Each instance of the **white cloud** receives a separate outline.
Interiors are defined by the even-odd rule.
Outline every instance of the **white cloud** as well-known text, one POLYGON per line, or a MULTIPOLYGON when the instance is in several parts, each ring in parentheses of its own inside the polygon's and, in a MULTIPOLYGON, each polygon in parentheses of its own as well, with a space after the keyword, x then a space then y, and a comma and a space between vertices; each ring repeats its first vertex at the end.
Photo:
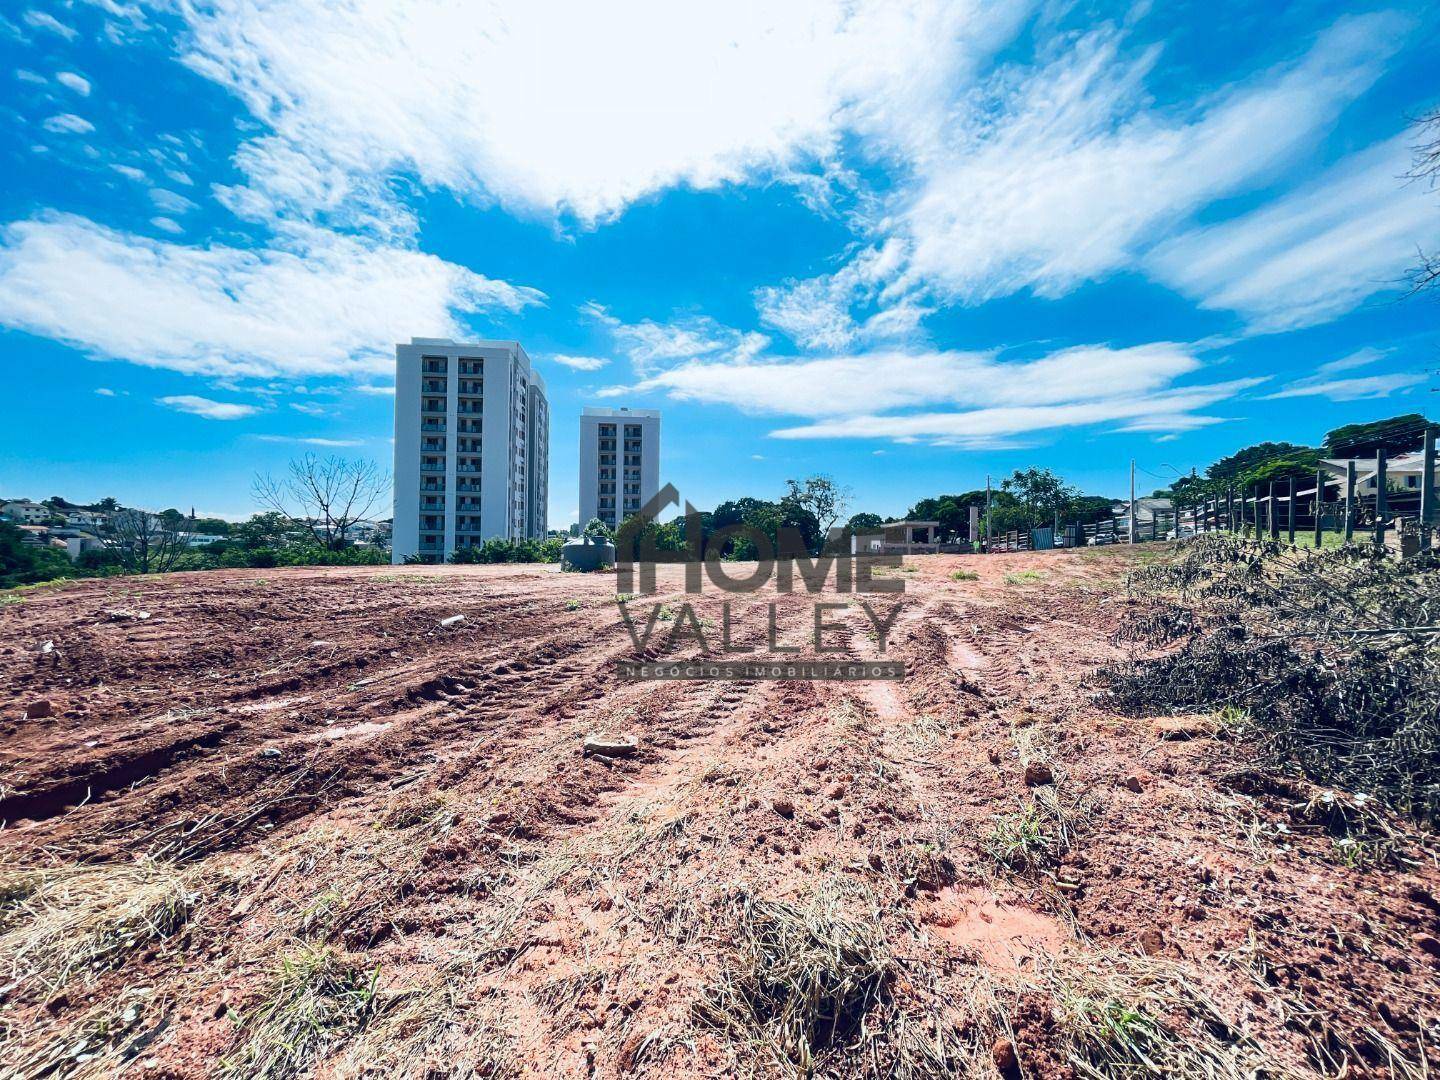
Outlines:
POLYGON ((112 397, 116 396, 115 391, 111 389, 103 387, 94 389, 97 395, 108 397, 112 397))
POLYGON ((60 114, 47 118, 42 125, 49 131, 57 133, 84 134, 95 131, 94 125, 89 121, 77 115, 76 114, 60 114))
POLYGON ((603 358, 583 356, 577 356, 554 354, 549 358, 559 364, 580 371, 596 371, 606 366, 610 361, 603 358))
POLYGON ((1155 394, 1046 405, 993 407, 947 412, 933 412, 898 415, 862 415, 838 418, 772 432, 773 437, 788 439, 857 438, 886 438, 901 442, 924 440, 934 445, 971 449, 991 446, 996 439, 1023 433, 1129 421, 1133 430, 1153 430, 1154 417, 1164 417, 1166 427, 1188 423, 1194 426, 1215 422, 1217 418, 1190 416, 1189 411, 1214 405, 1258 384, 1261 379, 1240 379, 1222 383, 1172 389, 1155 394))
POLYGON ((218 402, 210 399, 193 395, 177 395, 157 398, 157 403, 172 409, 214 420, 233 420, 252 415, 259 411, 257 407, 248 404, 218 402))
POLYGON ((1001 360, 995 352, 880 352, 812 359, 729 358, 713 362, 686 363, 643 379, 625 392, 665 392, 676 399, 729 405, 750 413, 816 417, 848 416, 929 405, 1044 405, 1109 397, 1144 396, 1168 386, 1175 379, 1196 370, 1202 365, 1187 345, 1163 342, 1120 349, 1097 346, 1070 347, 1034 360, 1001 360))
POLYGON ((88 97, 91 91, 91 82, 77 73, 65 71, 55 74, 56 81, 82 96, 88 97))
POLYGON ((272 435, 257 435, 256 438, 261 441, 276 443, 290 443, 330 448, 344 448, 364 445, 364 441, 356 439, 338 439, 319 437, 299 437, 272 435))
POLYGON ((24 21, 32 27, 54 33, 69 41, 74 40, 78 35, 77 31, 72 27, 59 21, 51 15, 42 11, 32 9, 26 11, 23 16, 24 21))
POLYGON ((1027 289, 1049 299, 1133 265, 1177 223, 1213 201, 1261 185, 1314 143, 1346 105, 1372 84, 1409 25, 1399 16, 1381 14, 1341 19, 1303 57, 1182 107, 1158 108, 1147 93, 1147 80, 1160 58, 1160 49, 1128 50, 1126 30, 1103 26, 1077 39, 1058 37, 1042 43, 1040 63, 1002 67, 983 87, 958 87, 952 109, 918 108, 916 122, 896 129, 900 180, 868 228, 875 240, 838 272, 756 293, 762 321, 784 331, 805 348, 840 349, 860 340, 912 336, 929 300, 972 305, 1027 289), (856 304, 877 308, 863 324, 851 314, 856 304))
POLYGON ((150 219, 150 224, 156 228, 173 235, 178 235, 184 233, 184 227, 177 222, 170 218, 162 216, 157 216, 150 219))
POLYGON ((331 210, 354 189, 369 199, 377 178, 412 171, 427 185, 492 197, 514 211, 571 214, 586 224, 605 219, 652 193, 674 186, 711 187, 766 172, 778 175, 833 153, 845 126, 885 132, 910 123, 918 108, 934 109, 937 95, 1007 37, 1027 12, 1024 3, 990 9, 973 0, 927 0, 903 6, 883 0, 794 0, 783 4, 657 5, 639 0, 565 6, 560 32, 557 11, 542 5, 486 0, 466 5, 424 0, 399 9, 384 0, 320 6, 300 0, 221 0, 181 8, 192 30, 188 64, 233 91, 274 133, 257 139, 236 161, 250 176, 251 210, 331 210))
POLYGON ((270 247, 248 250, 219 245, 191 246, 113 230, 77 216, 52 213, 6 226, 0 236, 0 324, 67 342, 94 355, 191 373, 259 377, 376 373, 392 370, 394 344, 417 333, 461 338, 467 335, 458 315, 500 309, 512 311, 542 301, 543 293, 487 278, 433 256, 310 228, 291 228, 270 247))
POLYGON ((305 403, 297 403, 293 402, 289 404, 292 409, 303 414, 318 417, 322 417, 331 415, 331 410, 324 408, 323 406, 305 403))
POLYGON ((114 171, 136 182, 144 182, 148 179, 146 173, 141 169, 128 165, 117 163, 111 163, 110 168, 114 171))
POLYGON ((1186 430, 1219 421, 1197 412, 1265 381, 1254 377, 1198 386, 1175 386, 1176 380, 1202 369, 1195 345, 1159 342, 1125 348, 1082 346, 1062 349, 1034 359, 1007 359, 997 352, 893 350, 817 358, 735 355, 688 361, 648 375, 632 386, 608 388, 606 396, 662 392, 677 400, 726 405, 751 414, 802 417, 812 422, 771 433, 780 438, 881 438, 969 448, 998 446, 1008 436, 1063 427, 1125 424, 1125 430, 1186 430))
POLYGON ((34 85, 44 85, 48 83, 46 77, 36 72, 26 69, 17 69, 15 73, 16 78, 20 81, 34 85))
POLYGON ((664 365, 724 353, 731 355, 754 356, 770 344, 767 336, 753 332, 744 332, 726 326, 707 316, 684 316, 663 324, 647 318, 637 323, 625 323, 600 304, 590 301, 580 307, 580 314, 604 325, 614 339, 619 350, 625 353, 638 373, 647 374, 664 365))
POLYGON ((1207 308, 1235 310, 1258 332, 1284 331, 1323 322, 1349 311, 1377 293, 1395 290, 1414 259, 1417 245, 1428 248, 1440 242, 1440 220, 1433 193, 1423 184, 1404 185, 1399 178, 1410 168, 1409 137, 1401 136, 1360 151, 1325 172, 1316 181, 1257 210, 1221 224, 1193 230, 1157 250, 1150 264, 1154 275, 1207 308))
POLYGON ((375 396, 394 396, 396 387, 392 386, 363 384, 354 387, 354 391, 364 394, 375 396))
POLYGON ((1269 400, 1313 396, 1325 397, 1333 401, 1351 401, 1383 398, 1393 393, 1406 391, 1426 381, 1428 376, 1424 373, 1408 372, 1341 378, 1335 376, 1371 366, 1387 357, 1387 351, 1371 347, 1364 347, 1338 359, 1320 364, 1313 375, 1291 382, 1263 399, 1269 400))
POLYGON ((169 214, 183 214, 198 208, 197 204, 186 197, 162 188, 152 188, 149 193, 151 200, 157 208, 169 214))
POLYGON ((874 302, 883 287, 898 274, 903 262, 905 245, 894 239, 873 248, 866 249, 835 273, 756 290, 755 299, 761 322, 785 333, 804 349, 841 350, 860 340, 910 337, 928 310, 912 300, 885 307, 863 322, 856 321, 851 309, 874 302))

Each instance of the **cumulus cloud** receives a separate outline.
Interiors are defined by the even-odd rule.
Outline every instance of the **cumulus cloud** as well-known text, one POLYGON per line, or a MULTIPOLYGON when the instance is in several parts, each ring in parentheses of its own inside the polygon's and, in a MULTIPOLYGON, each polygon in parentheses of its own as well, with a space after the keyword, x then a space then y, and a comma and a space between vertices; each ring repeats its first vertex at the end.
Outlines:
POLYGON ((1190 231, 1157 250, 1149 263, 1155 276, 1206 307, 1237 311, 1259 332, 1290 330, 1323 322, 1351 310, 1380 291, 1394 290, 1415 257, 1416 245, 1427 248, 1440 244, 1440 216, 1435 211, 1434 194, 1423 184, 1402 184, 1399 179, 1410 167, 1409 137, 1401 136, 1360 151, 1322 174, 1316 181, 1261 208, 1226 222, 1190 231))
POLYGON ((154 227, 162 231, 175 235, 184 233, 184 227, 174 220, 170 218, 162 216, 157 216, 150 219, 150 224, 154 227))
POLYGON ((784 4, 658 5, 636 0, 567 7, 563 34, 555 32, 555 12, 541 5, 485 0, 466 5, 424 0, 400 10, 384 0, 320 6, 299 0, 221 0, 181 8, 190 25, 189 66, 233 91, 271 131, 246 146, 236 161, 250 181, 230 196, 254 213, 327 210, 353 194, 372 201, 377 177, 412 172, 422 183, 497 200, 511 210, 544 215, 569 214, 587 225, 611 217, 638 199, 672 186, 710 187, 764 173, 779 174, 833 153, 846 126, 890 134, 911 123, 916 111, 940 108, 945 89, 1006 38, 1027 12, 1024 4, 990 7, 973 0, 925 0, 902 6, 883 0, 797 0, 784 4))
POLYGON ((379 385, 363 384, 352 388, 357 392, 368 395, 375 396, 394 396, 396 388, 392 385, 379 385))
POLYGON ((136 182, 144 182, 148 179, 146 173, 142 170, 133 166, 119 163, 111 163, 109 167, 114 171, 136 182))
POLYGON ((606 327, 614 340, 618 350, 627 356, 635 370, 643 375, 675 362, 725 353, 734 356, 753 356, 769 345, 769 339, 763 334, 742 331, 726 326, 708 316, 687 316, 664 322, 646 319, 633 323, 623 321, 597 302, 591 301, 579 307, 581 315, 606 327))
POLYGON ((544 299, 538 291, 490 279, 430 255, 309 228, 291 229, 268 248, 242 249, 220 245, 192 246, 113 230, 78 216, 51 213, 5 226, 0 239, 0 324, 60 340, 96 355, 185 372, 256 377, 378 373, 391 369, 394 343, 421 331, 438 336, 465 337, 459 315, 494 310, 515 311, 544 299))
POLYGON ((252 415, 259 411, 257 407, 245 404, 220 402, 195 395, 177 395, 157 398, 157 403, 174 410, 195 415, 214 420, 233 420, 252 415))

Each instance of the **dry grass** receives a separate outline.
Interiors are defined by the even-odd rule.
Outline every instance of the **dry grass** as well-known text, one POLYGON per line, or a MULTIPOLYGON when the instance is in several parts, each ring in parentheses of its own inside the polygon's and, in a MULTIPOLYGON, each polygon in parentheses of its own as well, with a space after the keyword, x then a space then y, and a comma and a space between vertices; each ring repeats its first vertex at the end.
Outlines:
POLYGON ((119 967, 137 949, 170 936, 187 922, 200 897, 194 886, 194 874, 165 863, 144 859, 131 863, 29 868, 10 866, 0 870, 0 957, 5 957, 11 984, 34 982, 51 994, 78 976, 89 976, 119 967))
POLYGON ((1257 1076, 1287 1078, 1307 1075, 1285 1067, 1223 1015, 1215 1002, 1182 966, 1152 959, 1099 953, 1074 955, 1053 961, 1042 974, 1042 983, 1052 999, 1051 1017, 1064 1038, 1070 1063, 1078 1076, 1092 1080, 1136 1080, 1158 1076, 1203 1077, 1207 1080, 1254 1080, 1257 1076))
POLYGON ((298 947, 282 960, 265 999, 242 1015, 240 1022, 243 1039, 240 1049, 220 1062, 220 1076, 256 1080, 284 1080, 306 1074, 339 1044, 364 1030, 376 1012, 376 981, 378 970, 367 972, 349 957, 334 950, 305 945, 298 947))
MULTIPOLYGON (((735 1065, 789 1076, 854 1075, 889 1078, 952 1075, 973 1051, 943 1019, 934 1001, 921 1008, 908 1008, 897 1000, 895 989, 904 966, 885 938, 877 898, 857 885, 831 877, 802 899, 774 901, 743 892, 729 899, 727 938, 729 957, 718 980, 702 994, 694 1009, 698 1022, 727 1034, 737 1052, 735 1065)), ((918 973, 905 972, 906 981, 913 989, 918 973)))

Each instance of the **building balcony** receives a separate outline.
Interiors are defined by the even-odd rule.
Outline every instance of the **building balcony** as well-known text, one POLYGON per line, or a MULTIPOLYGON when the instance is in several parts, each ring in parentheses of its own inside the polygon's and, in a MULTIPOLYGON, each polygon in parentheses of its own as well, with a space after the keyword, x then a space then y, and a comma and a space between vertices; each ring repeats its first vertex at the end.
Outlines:
POLYGON ((438 432, 446 432, 445 420, 427 420, 422 422, 421 427, 421 431, 438 432))

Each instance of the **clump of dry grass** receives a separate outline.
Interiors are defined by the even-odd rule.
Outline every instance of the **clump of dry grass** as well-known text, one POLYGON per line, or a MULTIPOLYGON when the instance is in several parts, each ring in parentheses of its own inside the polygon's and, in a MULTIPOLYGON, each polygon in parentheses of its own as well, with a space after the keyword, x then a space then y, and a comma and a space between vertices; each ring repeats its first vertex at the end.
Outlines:
POLYGON ((1037 788, 1027 804, 1010 813, 995 816, 991 830, 981 839, 982 850, 998 864, 1017 873, 1038 872, 1053 869, 1073 846, 1077 830, 1092 810, 1083 795, 1071 797, 1062 791, 1060 784, 1037 788))
POLYGON ((728 1034, 754 1062, 766 1062, 788 1075, 844 1074, 895 1077, 951 1074, 964 1052, 957 1034, 941 1020, 936 1009, 908 1010, 898 1005, 893 990, 903 965, 888 945, 874 895, 830 880, 799 900, 769 900, 744 892, 727 902, 734 951, 719 980, 698 1000, 694 1011, 699 1022, 728 1034), (863 908, 863 914, 850 914, 850 907, 863 908))
POLYGON ((339 1076, 399 1078, 403 1080, 436 1080, 439 1076, 461 1080, 515 1080, 522 1075, 515 1037, 509 1028, 508 1019, 494 1003, 476 1003, 457 985, 458 964, 452 964, 422 987, 399 994, 341 1054, 334 1073, 339 1076))
POLYGON ((193 875, 169 864, 141 858, 133 863, 48 867, 5 867, 0 870, 0 954, 9 965, 9 980, 18 984, 33 980, 51 994, 75 977, 116 969, 137 949, 170 936, 186 923, 199 900, 193 875))
POLYGON ((1253 1080, 1258 1076, 1278 1078, 1303 1075, 1286 1068, 1223 1015, 1218 1006, 1180 965, 1148 958, 1104 954, 1070 955, 1052 962, 1041 978, 1052 1000, 1051 1016, 1076 1075, 1093 1080, 1110 1080, 1162 1076, 1191 1076, 1217 1080, 1253 1080))
POLYGON ((221 1061, 220 1074, 225 1077, 243 1077, 247 1080, 281 1080, 306 1074, 333 1047, 363 1030, 375 1014, 377 969, 367 972, 347 956, 329 948, 302 946, 281 961, 268 996, 240 1021, 245 1040, 238 1052, 221 1061))

